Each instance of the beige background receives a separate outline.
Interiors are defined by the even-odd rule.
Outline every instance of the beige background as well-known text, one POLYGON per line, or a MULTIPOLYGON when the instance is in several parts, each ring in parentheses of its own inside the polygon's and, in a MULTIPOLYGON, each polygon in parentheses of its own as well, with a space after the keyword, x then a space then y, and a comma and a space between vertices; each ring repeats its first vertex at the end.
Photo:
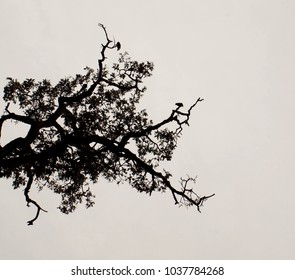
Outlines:
MULTIPOLYGON (((166 165, 174 174, 173 182, 177 185, 179 177, 189 174, 198 175, 197 188, 201 194, 217 193, 215 197, 206 202, 201 215, 194 209, 177 208, 174 204, 170 193, 150 197, 137 193, 126 184, 119 187, 102 180, 95 186, 96 206, 88 211, 82 206, 73 214, 65 216, 56 209, 60 199, 48 191, 33 195, 49 213, 41 215, 35 226, 27 228, 26 223, 35 213, 35 209, 26 207, 22 190, 13 191, 9 181, 0 180, 0 235, 0 259, 295 259, 294 183, 295 131, 294 121, 295 1, 253 0, 242 1, 232 0, 150 1, 128 0, 121 1, 79 0, 0 0, 1 65, 0 77, 1 95, 8 75, 21 79, 32 77, 37 79, 48 78, 55 82, 60 78, 82 72, 85 65, 96 67, 97 57, 103 34, 96 24, 100 21, 107 26, 109 33, 122 43, 122 51, 127 50, 134 59, 154 61, 156 67, 152 78, 147 81, 148 90, 141 106, 146 107, 156 122, 169 114, 175 102, 183 102, 187 107, 200 96, 205 99, 193 113, 190 127, 185 130, 172 162, 166 165)), ((6 126, 3 131, 8 137, 0 140, 2 144, 10 138, 22 134, 25 128, 6 126)), ((113 58, 115 54, 109 53, 108 57, 113 58)))

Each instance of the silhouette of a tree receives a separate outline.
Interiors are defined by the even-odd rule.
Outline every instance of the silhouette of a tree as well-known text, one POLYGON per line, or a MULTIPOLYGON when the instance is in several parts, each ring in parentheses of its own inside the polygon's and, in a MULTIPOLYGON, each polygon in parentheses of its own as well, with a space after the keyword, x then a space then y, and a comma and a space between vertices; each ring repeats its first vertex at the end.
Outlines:
POLYGON ((156 191, 170 191, 176 204, 195 206, 199 210, 205 200, 212 196, 198 196, 189 185, 193 178, 181 179, 179 187, 173 187, 169 179, 172 175, 166 170, 159 171, 160 161, 170 160, 184 126, 188 125, 192 109, 203 99, 199 98, 186 111, 182 111, 183 103, 177 103, 169 116, 155 125, 148 117, 146 110, 139 111, 136 107, 146 89, 142 84, 144 78, 151 76, 154 65, 150 62, 140 62, 131 60, 127 53, 120 54, 118 61, 109 70, 105 64, 107 51, 121 49, 121 43, 110 40, 105 27, 100 24, 106 38, 106 43, 102 43, 97 71, 86 66, 84 75, 78 74, 74 77, 63 78, 54 87, 47 78, 38 82, 30 78, 20 82, 16 79, 8 78, 8 83, 4 89, 5 110, 0 119, 0 133, 4 122, 9 121, 20 122, 29 126, 26 136, 17 138, 0 147, 0 178, 12 178, 14 189, 24 187, 24 194, 28 207, 32 203, 37 209, 36 216, 27 223, 31 226, 39 216, 40 211, 46 211, 30 197, 29 193, 33 185, 39 190, 47 187, 61 196, 60 211, 67 214, 75 210, 78 204, 84 202, 88 208, 94 205, 93 195, 89 187, 89 183, 95 183, 102 175, 107 181, 127 182, 138 191, 150 194, 156 191))

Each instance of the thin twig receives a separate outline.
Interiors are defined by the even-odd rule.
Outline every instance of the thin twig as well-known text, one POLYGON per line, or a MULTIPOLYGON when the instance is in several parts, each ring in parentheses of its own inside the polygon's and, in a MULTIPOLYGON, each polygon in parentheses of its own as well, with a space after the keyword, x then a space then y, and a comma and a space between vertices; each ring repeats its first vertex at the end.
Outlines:
POLYGON ((40 207, 40 205, 35 201, 30 198, 29 193, 30 190, 33 182, 33 175, 31 174, 29 175, 28 176, 28 180, 27 185, 24 191, 25 198, 26 198, 27 205, 29 208, 30 204, 30 203, 34 204, 37 208, 36 216, 31 220, 27 222, 29 226, 30 225, 33 225, 34 221, 37 220, 41 209, 43 212, 47 212, 47 211, 40 207))

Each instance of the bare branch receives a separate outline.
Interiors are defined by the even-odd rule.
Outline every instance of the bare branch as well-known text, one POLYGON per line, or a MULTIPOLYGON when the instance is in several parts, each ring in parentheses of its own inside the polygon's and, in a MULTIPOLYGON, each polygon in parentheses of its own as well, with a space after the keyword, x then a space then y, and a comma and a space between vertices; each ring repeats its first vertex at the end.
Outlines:
POLYGON ((180 112, 178 108, 182 107, 177 105, 177 109, 172 111, 171 115, 166 119, 165 119, 157 124, 148 127, 138 132, 134 132, 132 131, 128 133, 123 136, 120 142, 120 147, 124 147, 131 138, 136 138, 148 135, 151 131, 154 131, 165 125, 174 121, 180 126, 176 129, 176 134, 178 135, 182 133, 183 128, 183 124, 185 124, 189 125, 189 119, 191 114, 191 110, 198 104, 196 103, 203 101, 203 99, 199 98, 198 99, 189 109, 187 113, 180 112), (186 116, 185 120, 181 121, 179 120, 179 116, 182 116, 181 115, 186 116))
POLYGON ((200 209, 200 208, 203 204, 203 202, 207 200, 209 198, 214 196, 216 194, 213 194, 209 196, 205 196, 201 197, 194 192, 193 188, 189 188, 188 185, 191 182, 195 184, 196 183, 196 179, 197 177, 192 178, 194 177, 187 176, 187 178, 186 179, 182 178, 180 178, 181 192, 180 190, 181 200, 180 198, 181 205, 183 205, 187 207, 194 205, 196 206, 199 212, 201 212, 200 209))
POLYGON ((8 108, 9 108, 10 104, 9 102, 8 102, 5 108, 5 111, 10 114, 11 113, 8 108))
POLYGON ((99 23, 98 26, 102 28, 105 34, 107 41, 107 43, 106 44, 102 44, 101 57, 102 58, 98 59, 99 72, 99 76, 100 78, 103 68, 103 63, 105 60, 106 59, 105 52, 107 48, 112 48, 114 47, 109 47, 110 43, 112 43, 113 42, 109 39, 108 34, 104 25, 99 23))
POLYGON ((38 203, 30 198, 29 193, 30 190, 33 182, 33 175, 31 174, 29 175, 28 176, 28 180, 27 185, 24 191, 25 199, 26 197, 27 206, 29 207, 31 203, 35 205, 37 209, 36 215, 33 219, 28 221, 28 225, 33 225, 34 221, 38 219, 40 211, 47 212, 47 211, 41 208, 38 203))
POLYGON ((176 131, 177 134, 180 135, 183 129, 183 125, 185 124, 189 126, 189 121, 191 113, 191 111, 197 104, 197 103, 202 101, 205 99, 198 98, 196 102, 192 105, 191 105, 189 109, 186 113, 179 111, 180 106, 181 107, 183 107, 178 105, 177 109, 174 111, 178 116, 176 119, 175 119, 179 126, 176 131), (185 119, 181 121, 180 119, 179 121, 179 116, 184 116, 185 116, 185 119))

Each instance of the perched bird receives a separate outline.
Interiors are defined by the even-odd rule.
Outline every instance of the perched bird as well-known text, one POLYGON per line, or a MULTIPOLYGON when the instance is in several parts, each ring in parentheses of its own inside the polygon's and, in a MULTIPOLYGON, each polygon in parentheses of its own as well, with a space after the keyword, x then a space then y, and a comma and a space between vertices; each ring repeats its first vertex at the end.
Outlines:
POLYGON ((121 43, 119 42, 117 42, 116 46, 118 51, 121 49, 121 43))
POLYGON ((183 107, 183 103, 175 103, 175 105, 179 107, 183 107))

